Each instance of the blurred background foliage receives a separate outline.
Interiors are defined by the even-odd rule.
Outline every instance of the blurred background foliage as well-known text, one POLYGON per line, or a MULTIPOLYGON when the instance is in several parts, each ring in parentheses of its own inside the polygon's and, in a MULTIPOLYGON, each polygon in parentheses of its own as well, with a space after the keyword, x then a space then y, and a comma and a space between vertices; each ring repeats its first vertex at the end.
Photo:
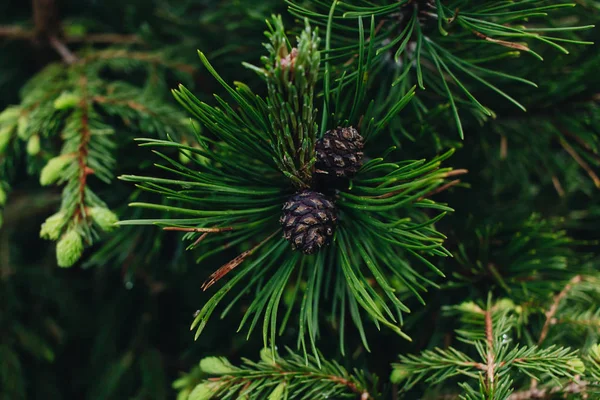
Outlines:
MULTIPOLYGON (((537 82, 538 88, 505 81, 501 86, 528 110, 524 112, 481 85, 471 83, 468 88, 482 104, 493 105, 495 117, 485 116, 468 105, 461 114, 464 140, 460 139, 448 101, 417 89, 417 99, 390 123, 391 140, 381 140, 381 148, 396 144, 402 159, 422 159, 453 146, 458 149, 449 164, 470 171, 454 189, 438 194, 436 200, 450 205, 456 210, 435 226, 449 237, 445 245, 455 256, 437 262, 448 277, 426 276, 441 286, 423 295, 428 307, 415 307, 402 328, 415 340, 408 342, 387 331, 366 326, 372 353, 366 352, 359 337, 347 336, 346 358, 340 357, 336 321, 330 318, 319 344, 325 358, 337 359, 349 370, 355 367, 386 378, 399 354, 416 354, 429 347, 455 345, 458 322, 442 308, 472 300, 485 302, 490 292, 520 306, 515 331, 525 343, 537 343, 545 328, 548 342, 585 349, 598 341, 598 225, 600 221, 600 76, 597 46, 569 46, 569 55, 548 47, 536 48, 544 62, 527 54, 491 63, 495 70, 537 82), (574 276, 587 276, 561 299, 552 326, 544 328, 548 308, 574 276)), ((53 136, 42 137, 42 149, 52 148, 54 153, 31 152, 30 134, 26 140, 11 142, 12 152, 0 155, 0 188, 8 197, 2 211, 0 234, 0 398, 162 399, 175 396, 171 383, 186 371, 195 371, 175 389, 189 388, 205 377, 192 368, 206 355, 256 359, 263 342, 235 331, 248 303, 239 303, 222 321, 214 322, 195 343, 188 327, 196 310, 209 296, 200 292, 200 285, 215 267, 239 254, 233 249, 196 266, 197 253, 186 251, 180 236, 151 228, 123 227, 113 233, 94 232, 76 268, 57 269, 54 243, 39 238, 40 225, 61 207, 61 191, 56 187, 40 187, 38 176, 49 158, 60 153, 60 142, 53 136)), ((175 119, 152 127, 155 115, 135 107, 103 111, 101 119, 115 130, 115 174, 140 172, 157 160, 129 140, 137 136, 177 134, 184 143, 194 129, 168 91, 182 81, 203 101, 222 90, 199 63, 196 50, 200 48, 227 82, 243 81, 260 90, 259 77, 240 63, 260 64, 266 19, 272 14, 281 14, 288 26, 302 26, 283 1, 226 0, 222 1, 63 0, 56 3, 64 41, 77 58, 111 53, 111 60, 97 65, 103 91, 112 82, 132 90, 126 99, 139 99, 146 107, 153 104, 168 116, 180 113, 175 119)), ((27 106, 28 82, 51 64, 70 69, 46 37, 35 38, 36 24, 29 1, 5 0, 0 3, 0 110, 16 104, 27 106)), ((107 206, 122 219, 151 217, 125 205, 148 196, 115 179, 108 184, 93 180, 90 185, 107 206)), ((548 19, 551 26, 594 24, 600 19, 600 5, 594 0, 581 0, 577 7, 556 11, 548 19)), ((598 28, 569 33, 580 40, 599 42, 598 28)), ((313 11, 328 2, 292 1, 313 11)), ((428 385, 419 383, 407 392, 416 399, 428 385)), ((448 39, 444 46, 452 52, 463 50, 461 43, 448 39)), ((293 343, 298 332, 290 326, 281 340, 293 343)), ((395 68, 393 62, 380 68, 381 79, 387 83, 386 70, 395 68)), ((403 299, 410 307, 418 301, 408 292, 403 299)), ((51 107, 59 94, 45 100, 51 107)))

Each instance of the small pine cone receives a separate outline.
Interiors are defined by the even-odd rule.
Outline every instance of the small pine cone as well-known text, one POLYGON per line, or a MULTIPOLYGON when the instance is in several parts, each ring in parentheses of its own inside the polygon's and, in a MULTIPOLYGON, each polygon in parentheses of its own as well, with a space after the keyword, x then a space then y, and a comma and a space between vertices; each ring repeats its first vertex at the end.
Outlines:
POLYGON ((283 206, 283 213, 280 219, 283 229, 284 238, 290 242, 294 250, 299 249, 306 254, 311 254, 329 242, 332 235, 337 218, 334 204, 321 193, 308 190, 306 190, 291 197, 283 206))
POLYGON ((342 178, 352 178, 362 165, 363 152, 362 151, 364 145, 362 137, 355 128, 351 127, 339 128, 331 130, 326 132, 323 138, 318 141, 315 148, 317 159, 315 165, 315 173, 324 176, 342 178))

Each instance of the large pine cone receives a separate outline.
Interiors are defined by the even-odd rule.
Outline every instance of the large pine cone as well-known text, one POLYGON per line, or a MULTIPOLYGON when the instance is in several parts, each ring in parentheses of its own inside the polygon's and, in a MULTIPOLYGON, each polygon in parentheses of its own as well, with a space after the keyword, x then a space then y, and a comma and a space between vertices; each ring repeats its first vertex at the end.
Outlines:
POLYGON ((329 242, 332 236, 337 218, 334 204, 321 193, 308 190, 306 190, 291 197, 283 206, 283 213, 280 219, 283 228, 284 238, 292 243, 292 249, 299 249, 306 254, 311 254, 329 242))
POLYGON ((317 159, 315 165, 315 173, 324 176, 331 178, 352 178, 362 165, 363 151, 363 138, 354 127, 339 127, 325 133, 323 138, 317 142, 315 148, 317 159))

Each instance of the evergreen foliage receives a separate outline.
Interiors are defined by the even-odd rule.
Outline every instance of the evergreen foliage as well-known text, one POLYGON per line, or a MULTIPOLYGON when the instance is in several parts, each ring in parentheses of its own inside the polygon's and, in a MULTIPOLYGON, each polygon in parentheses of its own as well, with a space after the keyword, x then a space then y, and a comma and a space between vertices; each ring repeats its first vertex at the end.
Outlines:
POLYGON ((284 357, 265 349, 261 353, 261 359, 258 363, 247 359, 243 360, 243 365, 236 367, 225 358, 208 357, 201 360, 198 369, 174 382, 173 386, 178 389, 181 397, 199 400, 208 400, 215 397, 226 399, 233 398, 262 399, 278 400, 293 396, 298 399, 329 398, 346 398, 359 397, 366 400, 375 398, 378 394, 372 391, 376 382, 371 382, 365 374, 358 371, 349 372, 343 367, 334 361, 321 363, 313 355, 306 359, 290 351, 288 356, 284 357))
MULTIPOLYGON (((193 322, 198 337, 218 304, 239 281, 247 281, 225 310, 256 286, 259 294, 251 303, 239 329, 248 323, 250 333, 264 313, 263 330, 264 345, 275 344, 276 332, 283 331, 292 312, 295 298, 302 299, 302 310, 299 314, 299 343, 304 350, 309 346, 314 350, 319 330, 319 311, 322 299, 331 301, 334 313, 343 321, 347 310, 368 347, 359 306, 376 325, 383 324, 407 338, 396 324, 409 309, 398 298, 390 281, 383 272, 386 267, 406 289, 418 293, 429 281, 421 278, 403 257, 421 262, 439 274, 444 275, 420 254, 447 256, 448 252, 442 247, 443 237, 433 226, 450 208, 427 199, 451 173, 450 169, 440 168, 440 163, 450 155, 451 151, 428 162, 421 160, 387 161, 384 157, 372 159, 363 166, 348 188, 337 193, 335 203, 340 215, 333 244, 310 258, 291 251, 282 236, 278 221, 284 201, 297 189, 311 186, 317 125, 313 126, 313 105, 310 101, 316 80, 305 76, 318 71, 318 55, 312 55, 317 44, 307 45, 316 38, 308 25, 299 38, 297 47, 289 50, 281 20, 276 18, 270 36, 268 63, 292 65, 296 79, 289 79, 289 72, 265 69, 265 74, 271 82, 267 101, 251 92, 248 86, 238 82, 235 89, 223 81, 201 52, 200 57, 206 67, 237 102, 235 108, 217 96, 221 109, 202 103, 182 85, 175 93, 176 98, 220 141, 212 141, 208 136, 197 134, 199 149, 172 141, 146 139, 144 145, 179 148, 203 157, 194 170, 158 152, 168 164, 160 167, 179 176, 173 179, 125 175, 122 179, 139 183, 142 188, 194 206, 189 208, 147 203, 132 203, 133 206, 162 210, 182 217, 158 220, 124 221, 123 224, 158 224, 167 230, 184 231, 194 247, 202 241, 213 249, 203 254, 198 261, 235 243, 255 240, 250 248, 218 269, 202 287, 206 290, 227 273, 243 263, 236 275, 213 296, 200 311, 193 322), (282 323, 278 323, 278 311, 285 288, 297 286, 291 280, 292 275, 296 282, 307 280, 306 290, 295 290, 282 323), (303 104, 304 128, 288 120, 293 104, 303 104), (353 245, 350 238, 361 232, 357 255, 349 250, 353 245), (377 282, 378 290, 364 286, 363 282, 371 277, 377 282), (439 210, 431 219, 419 209, 439 210), (296 94, 287 88, 297 85, 306 92, 296 94), (336 289, 328 300, 329 285, 336 289), (251 262, 243 262, 255 253, 257 257, 251 262), (271 118, 272 113, 283 115, 280 119, 271 118), (303 86, 305 80, 314 86, 303 86), (284 61, 296 53, 292 61, 284 61)), ((366 139, 376 134, 393 115, 385 115, 363 130, 366 139)), ((355 98, 361 96, 350 86, 350 92, 355 98)), ((400 102, 413 95, 412 90, 400 102)), ((395 106, 390 113, 400 111, 395 106)), ((341 335, 342 352, 344 339, 341 335)))
POLYGON ((600 171, 600 132, 598 27, 599 1, 349 0, 104 1, 32 0, 31 4, 10 0, 0 4, 0 399, 50 398, 113 399, 427 399, 504 400, 600 399, 600 284, 598 242, 600 171))

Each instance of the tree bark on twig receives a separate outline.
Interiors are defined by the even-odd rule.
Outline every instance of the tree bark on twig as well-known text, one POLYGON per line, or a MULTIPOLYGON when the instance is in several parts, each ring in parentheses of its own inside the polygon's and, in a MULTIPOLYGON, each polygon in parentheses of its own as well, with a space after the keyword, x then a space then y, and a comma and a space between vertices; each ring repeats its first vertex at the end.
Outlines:
POLYGON ((32 13, 35 30, 35 35, 38 40, 43 41, 48 41, 51 37, 62 38, 62 30, 57 5, 55 0, 32 0, 32 13))
POLYGON ((60 55, 64 62, 68 64, 74 63, 77 59, 75 55, 70 50, 63 40, 63 33, 56 0, 32 0, 32 16, 34 24, 34 39, 37 44, 42 45, 49 45, 60 55))

